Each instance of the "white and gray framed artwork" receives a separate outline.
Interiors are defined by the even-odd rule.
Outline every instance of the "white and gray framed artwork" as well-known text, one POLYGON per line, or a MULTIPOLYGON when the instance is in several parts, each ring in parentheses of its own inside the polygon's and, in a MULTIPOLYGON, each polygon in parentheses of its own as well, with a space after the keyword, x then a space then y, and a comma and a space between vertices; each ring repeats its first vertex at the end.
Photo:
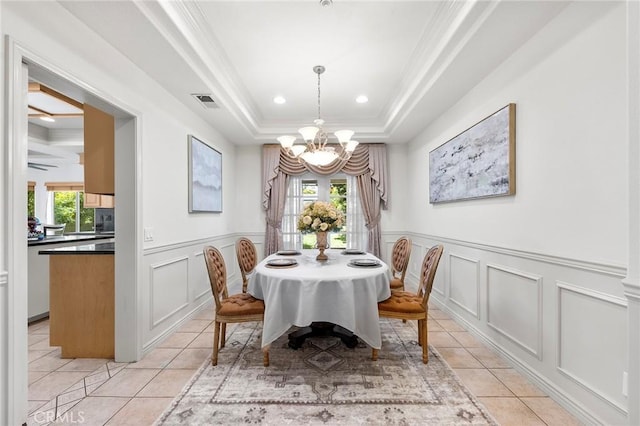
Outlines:
POLYGON ((504 107, 443 144, 429 153, 429 179, 430 203, 437 203, 468 199, 509 195, 515 194, 515 103, 504 107))
POLYGON ((192 135, 188 135, 189 167, 189 213, 204 212, 222 212, 222 154, 204 142, 192 135))

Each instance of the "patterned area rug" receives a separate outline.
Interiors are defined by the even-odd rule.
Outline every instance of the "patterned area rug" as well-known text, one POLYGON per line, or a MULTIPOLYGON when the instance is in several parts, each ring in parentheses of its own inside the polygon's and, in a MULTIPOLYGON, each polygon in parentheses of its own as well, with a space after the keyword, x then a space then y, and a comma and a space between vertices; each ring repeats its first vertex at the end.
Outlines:
POLYGON ((497 424, 461 383, 435 350, 431 347, 427 366, 421 362, 421 348, 417 345, 416 326, 397 320, 380 320, 383 342, 378 361, 371 361, 371 348, 361 343, 354 349, 349 349, 336 337, 322 337, 307 339, 301 349, 293 350, 288 348, 286 334, 272 344, 270 352, 270 367, 263 367, 260 346, 261 324, 248 323, 228 327, 226 347, 219 352, 218 366, 214 367, 207 361, 159 420, 160 425, 266 424, 321 425, 383 424, 388 425, 462 425, 497 424))

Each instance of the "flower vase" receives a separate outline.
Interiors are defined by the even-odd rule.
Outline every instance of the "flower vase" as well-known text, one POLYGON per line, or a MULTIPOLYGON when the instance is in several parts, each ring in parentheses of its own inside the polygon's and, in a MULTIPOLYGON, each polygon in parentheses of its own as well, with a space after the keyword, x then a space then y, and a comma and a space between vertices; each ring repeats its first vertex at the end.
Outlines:
POLYGON ((328 256, 324 253, 324 250, 328 248, 328 239, 327 232, 318 232, 316 233, 317 239, 317 247, 319 250, 321 252, 317 255, 316 260, 319 261, 326 261, 328 260, 328 256))

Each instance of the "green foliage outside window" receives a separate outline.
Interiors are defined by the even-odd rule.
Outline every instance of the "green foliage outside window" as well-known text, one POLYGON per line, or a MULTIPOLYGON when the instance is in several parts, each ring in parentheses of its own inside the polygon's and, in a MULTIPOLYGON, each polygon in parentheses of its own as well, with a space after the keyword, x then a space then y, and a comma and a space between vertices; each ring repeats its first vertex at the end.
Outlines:
POLYGON ((35 191, 31 190, 30 189, 27 193, 27 216, 30 217, 35 217, 35 191))
POLYGON ((76 232, 76 223, 79 223, 78 231, 92 231, 94 228, 94 208, 83 208, 84 197, 82 192, 70 191, 63 191, 61 192, 54 192, 54 220, 56 224, 66 224, 64 232, 76 232), (80 203, 79 219, 77 213, 77 203, 80 203))

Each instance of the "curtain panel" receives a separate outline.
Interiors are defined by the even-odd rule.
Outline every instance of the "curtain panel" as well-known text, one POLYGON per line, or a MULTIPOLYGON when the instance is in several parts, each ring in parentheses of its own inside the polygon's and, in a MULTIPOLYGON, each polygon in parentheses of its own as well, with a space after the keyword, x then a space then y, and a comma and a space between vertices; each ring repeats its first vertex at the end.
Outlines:
POLYGON ((359 144, 348 160, 338 160, 324 167, 312 166, 290 157, 282 150, 280 145, 268 144, 263 146, 263 185, 262 204, 267 216, 265 251, 267 256, 279 250, 282 245, 281 226, 286 196, 288 177, 304 174, 308 171, 320 175, 330 175, 340 172, 356 177, 362 206, 369 235, 367 251, 379 257, 381 253, 380 210, 388 208, 388 185, 387 152, 385 144, 359 144))

